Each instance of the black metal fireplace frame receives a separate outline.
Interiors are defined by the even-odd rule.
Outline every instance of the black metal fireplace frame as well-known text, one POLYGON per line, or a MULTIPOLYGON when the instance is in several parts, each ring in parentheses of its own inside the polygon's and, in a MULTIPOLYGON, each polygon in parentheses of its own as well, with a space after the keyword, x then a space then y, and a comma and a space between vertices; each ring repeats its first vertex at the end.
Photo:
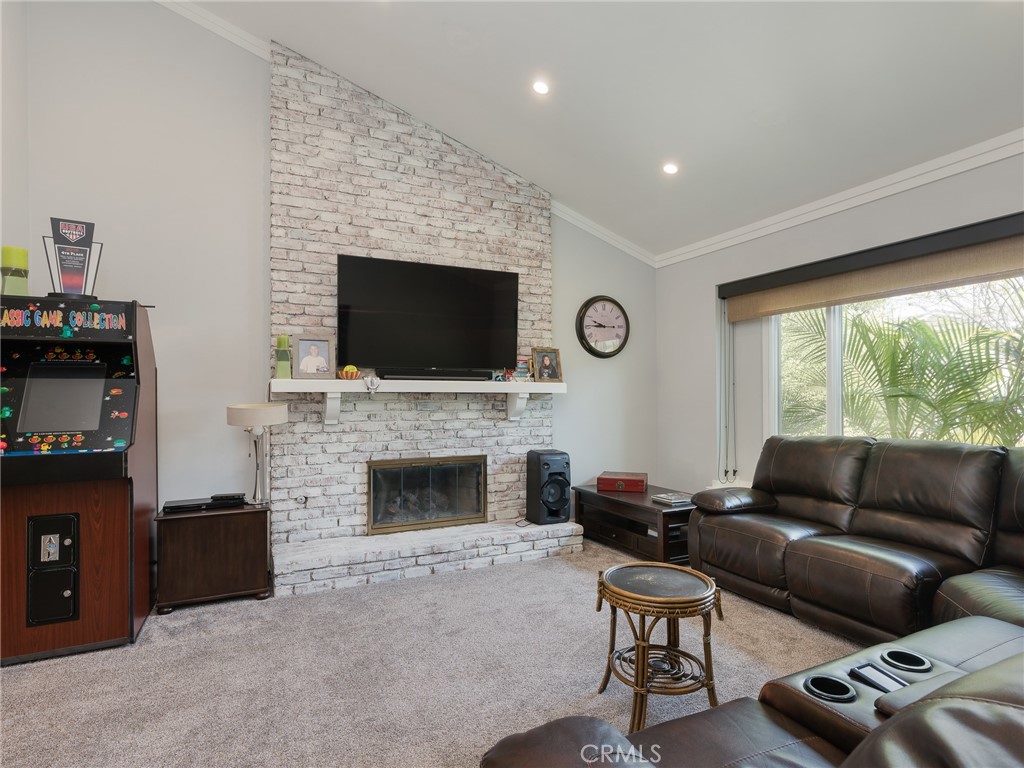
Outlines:
POLYGON ((385 460, 372 460, 367 463, 368 490, 366 507, 367 535, 379 535, 404 531, 429 529, 487 522, 487 455, 458 455, 433 458, 420 458, 385 460), (480 513, 469 516, 452 516, 409 523, 374 523, 374 506, 377 493, 375 474, 378 470, 413 469, 444 467, 470 466, 480 469, 478 490, 480 502, 480 513))

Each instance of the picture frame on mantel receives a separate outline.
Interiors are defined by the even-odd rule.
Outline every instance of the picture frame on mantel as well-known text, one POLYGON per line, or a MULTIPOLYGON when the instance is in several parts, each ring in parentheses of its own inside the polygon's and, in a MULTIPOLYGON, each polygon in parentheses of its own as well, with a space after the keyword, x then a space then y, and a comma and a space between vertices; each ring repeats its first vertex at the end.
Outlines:
POLYGON ((292 377, 298 379, 334 379, 336 374, 335 351, 335 335, 321 332, 302 334, 293 334, 290 338, 292 353, 292 377))
POLYGON ((531 360, 534 378, 534 382, 563 382, 563 373, 559 350, 555 348, 535 347, 531 351, 531 360))

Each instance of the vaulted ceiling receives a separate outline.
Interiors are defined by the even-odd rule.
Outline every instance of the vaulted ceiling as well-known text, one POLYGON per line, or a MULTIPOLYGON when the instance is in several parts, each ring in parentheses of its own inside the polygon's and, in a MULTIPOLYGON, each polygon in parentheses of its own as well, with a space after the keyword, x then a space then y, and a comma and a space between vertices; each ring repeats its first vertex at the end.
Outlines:
POLYGON ((366 88, 551 192, 556 203, 626 242, 627 250, 656 264, 707 240, 980 143, 1018 143, 1024 120, 1024 3, 1008 2, 202 2, 198 7, 264 41, 275 40, 366 88), (551 92, 541 97, 530 88, 537 78, 549 82, 551 92), (671 160, 681 169, 670 177, 661 168, 671 160))

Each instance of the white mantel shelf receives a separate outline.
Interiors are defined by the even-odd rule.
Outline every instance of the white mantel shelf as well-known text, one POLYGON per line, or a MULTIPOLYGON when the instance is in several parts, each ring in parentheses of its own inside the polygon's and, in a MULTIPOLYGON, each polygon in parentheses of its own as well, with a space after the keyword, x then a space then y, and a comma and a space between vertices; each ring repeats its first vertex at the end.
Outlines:
MULTIPOLYGON (((382 379, 375 391, 379 393, 431 393, 435 392, 462 393, 505 394, 507 398, 507 412, 509 420, 518 420, 524 414, 530 394, 565 394, 568 386, 562 382, 521 382, 382 379)), ((324 393, 324 424, 335 424, 339 423, 341 394, 372 394, 362 379, 350 380, 326 379, 270 379, 270 395, 282 393, 324 393)))

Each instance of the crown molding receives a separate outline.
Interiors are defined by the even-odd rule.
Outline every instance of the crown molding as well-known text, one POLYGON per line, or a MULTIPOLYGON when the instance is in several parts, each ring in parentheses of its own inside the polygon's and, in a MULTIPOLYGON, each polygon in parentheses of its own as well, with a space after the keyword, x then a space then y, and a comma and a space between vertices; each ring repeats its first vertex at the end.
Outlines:
POLYGON ((650 266, 656 266, 655 256, 649 252, 562 204, 552 200, 551 205, 552 214, 604 241, 627 254, 650 266))
POLYGON ((766 236, 900 193, 1017 155, 1024 154, 1024 128, 1022 128, 831 196, 754 223, 657 256, 653 259, 657 268, 698 257, 766 236))
POLYGON ((191 2, 176 2, 172 0, 153 0, 158 4, 186 18, 229 41, 267 61, 271 61, 270 43, 254 36, 191 2))

